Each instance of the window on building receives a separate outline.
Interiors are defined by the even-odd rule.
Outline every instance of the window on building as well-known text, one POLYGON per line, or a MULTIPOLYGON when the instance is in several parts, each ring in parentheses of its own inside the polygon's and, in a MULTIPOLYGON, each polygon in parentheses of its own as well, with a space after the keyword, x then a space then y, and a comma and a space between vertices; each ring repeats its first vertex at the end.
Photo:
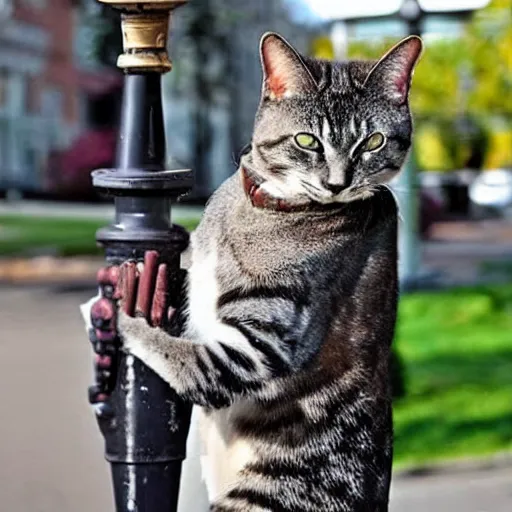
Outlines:
POLYGON ((17 116, 21 114, 25 111, 26 103, 26 76, 20 73, 13 73, 6 69, 0 69, 0 111, 8 112, 12 116, 17 116))
POLYGON ((62 92, 58 88, 54 87, 49 87, 42 93, 41 100, 41 113, 46 117, 52 119, 58 120, 62 119, 63 115, 63 103, 64 101, 62 92))
POLYGON ((35 114, 39 112, 39 90, 37 80, 34 76, 27 76, 26 83, 26 112, 30 114, 35 114))
POLYGON ((8 102, 7 107, 12 116, 22 116, 26 112, 27 86, 27 76, 21 73, 8 73, 7 88, 7 95, 8 93, 7 102, 8 102))
POLYGON ((42 9, 46 7, 47 5, 48 0, 22 0, 22 5, 26 7, 31 8, 42 9))
POLYGON ((7 97, 8 79, 8 75, 6 70, 4 69, 0 69, 0 111, 4 108, 7 103, 7 97))
POLYGON ((0 21, 4 21, 8 19, 11 16, 13 8, 13 0, 0 0, 0 21))

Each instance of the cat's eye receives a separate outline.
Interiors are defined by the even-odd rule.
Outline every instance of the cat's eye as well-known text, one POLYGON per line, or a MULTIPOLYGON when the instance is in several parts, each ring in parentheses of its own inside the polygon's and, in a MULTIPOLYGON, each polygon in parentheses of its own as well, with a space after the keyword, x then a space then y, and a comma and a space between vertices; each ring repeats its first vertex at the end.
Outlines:
POLYGON ((377 132, 373 134, 368 138, 363 146, 363 151, 373 151, 380 148, 384 144, 385 140, 385 138, 383 134, 379 132, 377 132))
POLYGON ((320 142, 314 135, 306 133, 300 133, 295 136, 295 140, 298 146, 304 149, 314 151, 320 151, 322 147, 320 142))

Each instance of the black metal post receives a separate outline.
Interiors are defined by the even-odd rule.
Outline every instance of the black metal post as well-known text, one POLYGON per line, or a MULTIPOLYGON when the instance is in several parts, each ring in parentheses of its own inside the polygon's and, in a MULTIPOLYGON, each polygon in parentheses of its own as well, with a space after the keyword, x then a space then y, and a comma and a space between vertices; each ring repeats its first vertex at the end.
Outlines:
MULTIPOLYGON (((169 269, 171 301, 178 302, 183 276, 180 266, 180 255, 188 243, 188 233, 181 227, 171 224, 171 199, 190 189, 192 182, 191 172, 187 170, 165 171, 166 151, 161 92, 161 73, 169 69, 155 67, 154 71, 144 62, 140 69, 136 66, 123 66, 126 72, 116 169, 98 170, 93 173, 93 185, 111 194, 115 197, 115 223, 97 232, 97 240, 105 249, 108 265, 118 265, 127 260, 143 261, 144 251, 157 250, 169 269)), ((182 463, 186 455, 185 450, 190 421, 191 405, 182 402, 173 391, 161 378, 135 358, 121 352, 111 344, 115 365, 112 384, 106 393, 99 394, 92 389, 91 400, 96 406, 98 423, 105 439, 106 459, 111 463, 116 512, 176 512, 182 463)), ((136 31, 143 14, 146 27, 151 22, 154 6, 142 6, 151 2, 129 5, 138 17, 134 26, 136 31)), ((169 15, 170 5, 163 5, 157 15, 161 31, 163 15, 169 15)), ((132 51, 127 53, 132 65, 137 54, 132 51)), ((156 52, 166 51, 159 46, 156 52)))

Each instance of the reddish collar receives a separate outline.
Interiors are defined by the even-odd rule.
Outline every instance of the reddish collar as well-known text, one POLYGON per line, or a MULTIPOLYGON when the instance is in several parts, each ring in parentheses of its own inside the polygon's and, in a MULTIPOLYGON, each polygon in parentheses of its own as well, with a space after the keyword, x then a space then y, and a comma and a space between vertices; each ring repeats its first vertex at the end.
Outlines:
POLYGON ((267 209, 286 212, 305 210, 308 206, 304 204, 293 204, 283 199, 277 198, 273 196, 263 189, 261 188, 262 182, 258 181, 257 177, 251 175, 248 170, 243 167, 240 167, 240 172, 244 191, 254 207, 267 209))

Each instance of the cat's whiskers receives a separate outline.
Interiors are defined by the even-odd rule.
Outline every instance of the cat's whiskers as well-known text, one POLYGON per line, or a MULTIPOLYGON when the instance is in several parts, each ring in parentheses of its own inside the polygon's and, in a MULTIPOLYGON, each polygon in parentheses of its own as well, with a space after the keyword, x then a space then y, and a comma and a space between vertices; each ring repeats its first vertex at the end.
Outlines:
POLYGON ((320 192, 322 192, 322 190, 321 188, 314 185, 313 184, 301 179, 300 182, 307 187, 310 187, 320 192))
POLYGON ((313 200, 322 204, 346 203, 369 197, 375 193, 371 186, 366 185, 362 186, 352 186, 345 189, 338 194, 333 194, 330 192, 325 191, 309 182, 301 179, 301 183, 308 193, 308 194, 313 200))
POLYGON ((306 191, 308 196, 315 201, 323 204, 327 204, 334 201, 332 199, 333 196, 329 196, 322 194, 323 190, 321 188, 317 187, 309 182, 301 179, 300 181, 303 187, 306 191))
POLYGON ((366 199, 372 196, 378 188, 378 187, 373 184, 365 184, 363 185, 351 186, 344 190, 337 196, 335 202, 344 203, 352 202, 357 200, 366 199))

